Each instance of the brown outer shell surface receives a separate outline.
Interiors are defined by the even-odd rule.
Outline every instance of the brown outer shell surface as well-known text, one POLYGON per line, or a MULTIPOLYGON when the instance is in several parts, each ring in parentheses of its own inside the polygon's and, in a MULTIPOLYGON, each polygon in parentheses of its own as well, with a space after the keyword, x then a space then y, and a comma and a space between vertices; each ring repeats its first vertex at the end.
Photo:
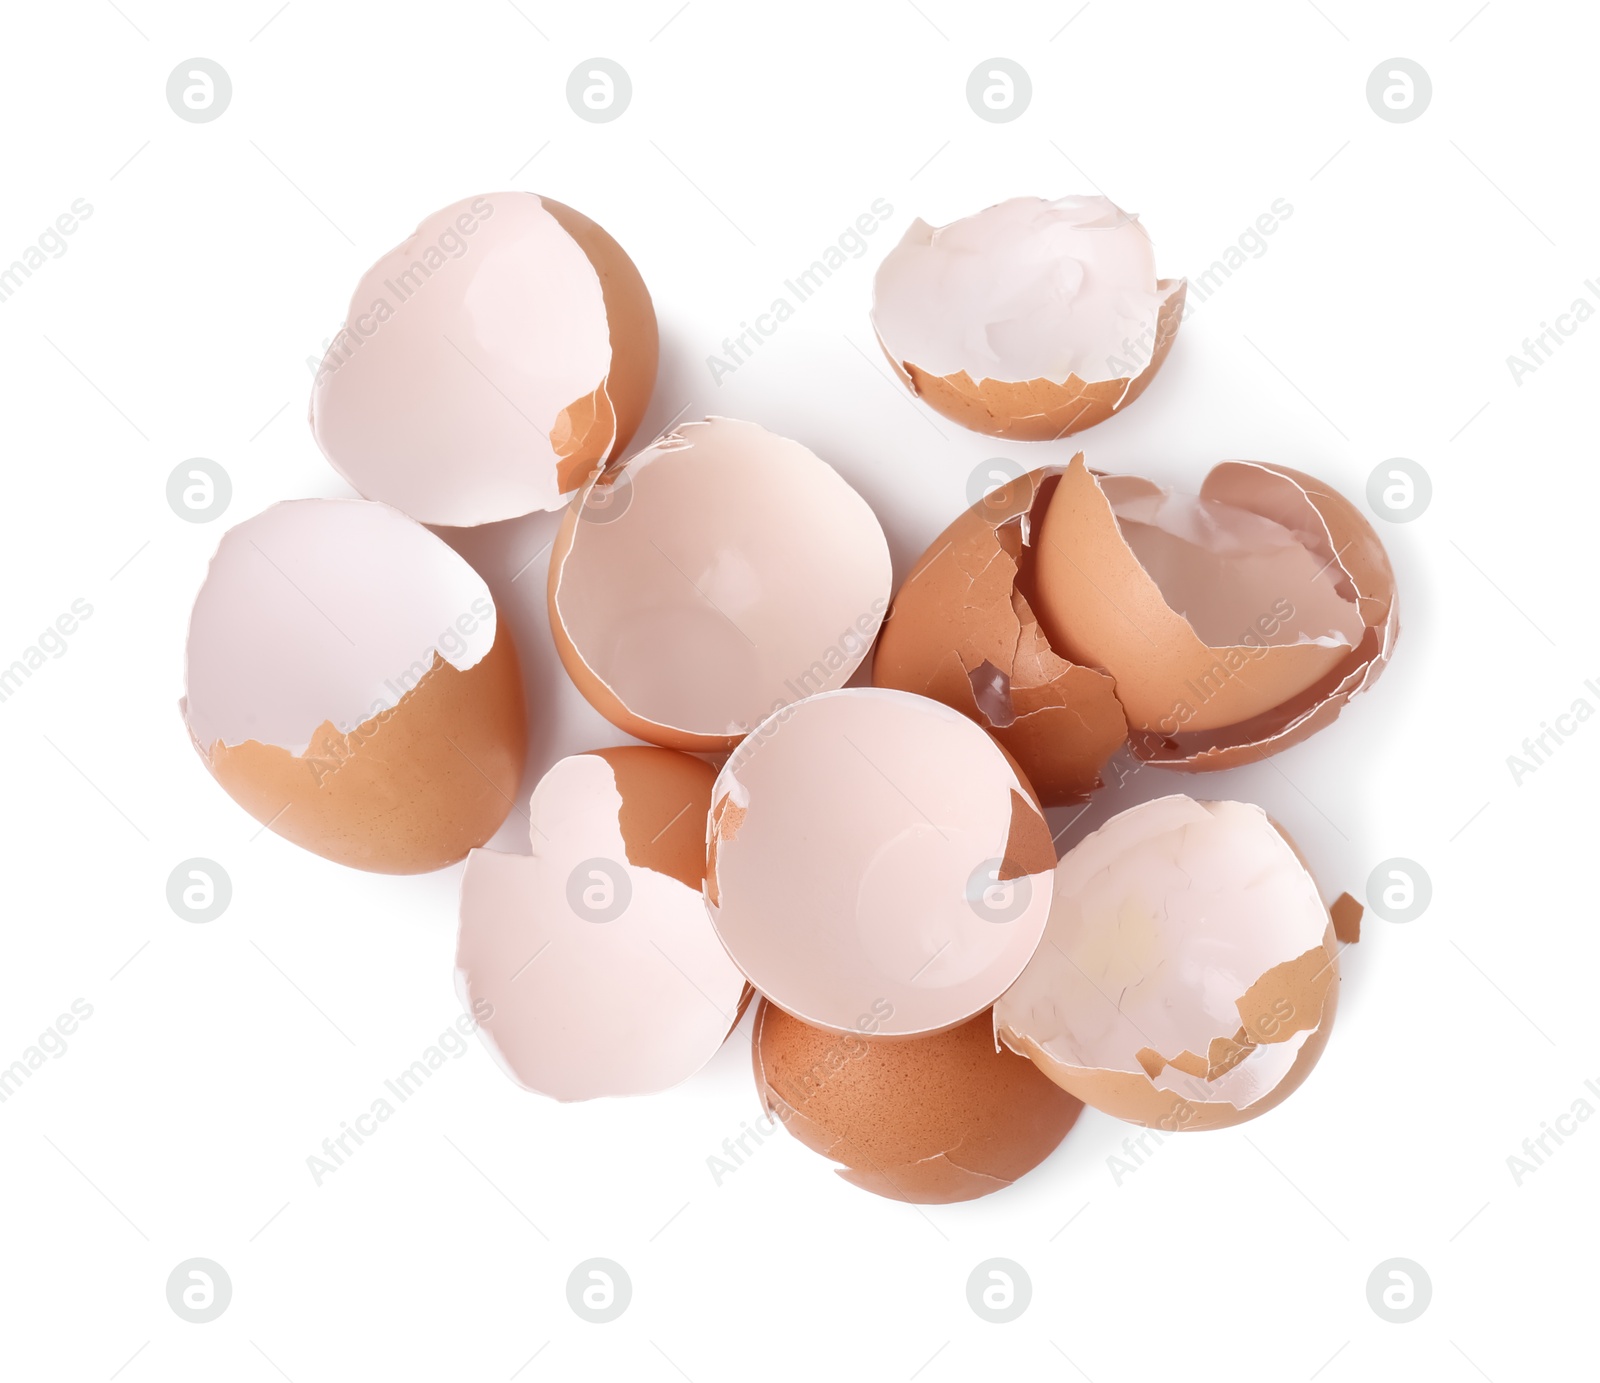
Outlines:
POLYGON ((560 456, 559 483, 563 492, 577 488, 606 460, 620 455, 642 421, 654 389, 659 363, 659 330, 651 296, 639 270, 620 245, 604 228, 577 210, 543 196, 540 203, 583 250, 599 277, 607 317, 612 355, 610 370, 592 397, 576 401, 558 419, 550 440, 560 456))
POLYGON ((196 746, 219 784, 247 811, 282 837, 335 862, 379 873, 406 874, 429 872, 457 862, 492 836, 512 809, 526 751, 527 733, 521 676, 512 637, 502 621, 490 652, 464 672, 435 655, 429 672, 393 706, 343 735, 325 721, 302 754, 252 740, 235 745, 196 746))
POLYGON ((1109 674, 1070 662, 1052 648, 1038 625, 1024 590, 1031 580, 1032 546, 1023 539, 1024 523, 1032 525, 1032 541, 1038 541, 1038 522, 1063 470, 1047 466, 1011 480, 963 512, 925 551, 897 593, 874 654, 872 684, 926 695, 959 711, 989 731, 1021 767, 1022 774, 1048 807, 1080 799, 1101 783, 1101 769, 1126 739, 1127 726, 1109 674), (993 716, 980 705, 973 680, 1005 679, 1004 710, 993 716))
POLYGON ((836 1033, 811 1027, 763 999, 753 1024, 752 1059, 757 1088, 766 1112, 810 1149, 843 1164, 837 1171, 847 1181, 880 1196, 924 1205, 970 1200, 1003 1188, 1042 1162, 1061 1141, 1081 1112, 1082 1103, 1050 1082, 1028 1061, 995 1048, 989 1012, 933 1037, 887 1039, 836 1033))
POLYGON ((702 760, 655 746, 623 746, 589 751, 610 765, 620 799, 619 823, 629 864, 673 877, 698 894, 702 890, 707 869, 704 827, 718 771, 702 760))
POLYGON ((1134 736, 1132 747, 1139 758, 1162 767, 1182 771, 1209 771, 1251 764, 1301 742, 1335 720, 1352 697, 1373 685, 1387 664, 1399 633, 1398 597, 1393 569, 1380 538, 1354 504, 1323 482, 1291 468, 1253 462, 1225 462, 1213 468, 1202 487, 1201 496, 1255 510, 1293 530, 1343 571, 1342 590, 1357 601, 1366 632, 1360 643, 1315 685, 1264 715, 1218 733, 1134 736))
MULTIPOLYGON (((1351 696, 1374 681, 1393 645, 1398 626, 1392 569, 1375 534, 1349 501, 1299 472, 1252 462, 1227 462, 1212 469, 1201 495, 1261 514, 1291 529, 1312 550, 1341 566, 1341 592, 1356 602, 1368 631, 1354 650, 1304 645, 1208 647, 1166 600, 1124 539, 1100 478, 1086 468, 1080 455, 1066 469, 1040 527, 1036 603, 1041 624, 1067 656, 1111 672, 1130 727, 1132 748, 1141 759, 1172 768, 1202 770, 1252 762, 1300 741, 1334 718, 1351 696), (1215 694, 1201 698, 1194 689, 1219 684, 1215 694)), ((1121 476, 1104 478, 1126 493, 1158 489, 1148 481, 1121 476)))
POLYGON ((1155 340, 1148 363, 1134 375, 1103 382, 1085 382, 1072 373, 1061 383, 1044 378, 1027 381, 973 380, 965 370, 946 376, 933 376, 912 363, 896 360, 879 337, 880 345, 902 379, 936 412, 973 431, 1017 441, 1052 441, 1101 423, 1138 398, 1153 378, 1169 352, 1182 319, 1187 280, 1159 280, 1156 289, 1166 295, 1157 316, 1155 340))

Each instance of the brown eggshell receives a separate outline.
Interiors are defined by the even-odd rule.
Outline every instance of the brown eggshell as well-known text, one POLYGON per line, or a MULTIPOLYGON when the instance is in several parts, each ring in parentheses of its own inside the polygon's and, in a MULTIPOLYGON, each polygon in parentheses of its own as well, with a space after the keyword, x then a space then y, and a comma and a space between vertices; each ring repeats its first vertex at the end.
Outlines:
POLYGON ((718 1051, 748 1002, 749 988, 712 930, 701 896, 705 871, 704 830, 715 772, 698 759, 656 747, 631 746, 569 756, 550 767, 529 798, 529 854, 473 850, 462 875, 456 982, 464 1004, 480 1017, 480 1035, 508 1075, 522 1087, 565 1101, 660 1092, 689 1078, 718 1051))
POLYGON ((527 738, 522 682, 509 631, 502 628, 489 655, 468 671, 460 672, 437 656, 425 678, 390 711, 342 734, 325 721, 303 755, 256 741, 200 748, 215 778, 242 807, 285 839, 334 861, 376 873, 425 873, 454 863, 491 837, 510 812, 518 786, 527 738))
POLYGON ((985 378, 976 382, 965 370, 948 376, 933 376, 913 363, 893 361, 919 397, 941 415, 969 429, 1013 441, 1054 441, 1103 422, 1141 396, 1167 357, 1182 320, 1187 288, 1186 280, 1167 280, 1157 283, 1163 300, 1157 319, 1155 342, 1146 365, 1135 374, 1090 384, 1073 373, 1060 383, 1047 379, 1013 382, 985 378))
MULTIPOLYGON (((1110 672, 1140 756, 1175 767, 1223 767, 1215 751, 1235 744, 1251 746, 1258 757, 1311 732, 1372 678, 1365 671, 1379 651, 1380 639, 1369 629, 1361 637, 1337 631, 1315 640, 1264 642, 1240 616, 1240 633, 1232 643, 1206 644, 1189 618, 1175 610, 1128 540, 1118 515, 1159 505, 1169 497, 1156 486, 1135 477, 1095 475, 1078 456, 1062 477, 1040 524, 1035 600, 1042 627, 1068 656, 1110 672)), ((1392 581, 1387 598, 1361 602, 1347 572, 1327 577, 1336 560, 1318 510, 1286 474, 1250 463, 1226 463, 1219 484, 1202 493, 1199 503, 1275 534, 1290 567, 1256 573, 1255 609, 1265 625, 1277 610, 1289 610, 1274 632, 1299 615, 1286 589, 1331 606, 1346 625, 1358 629, 1368 617, 1393 618, 1392 581)), ((1186 585, 1187 599, 1206 604, 1214 571, 1201 564, 1186 585)), ((1387 564, 1374 536, 1352 563, 1365 572, 1387 564)), ((1339 522, 1349 525, 1360 518, 1340 500, 1339 522)), ((1202 562, 1226 563, 1230 557, 1202 552, 1202 562)))
POLYGON ((545 196, 541 204, 583 249, 600 280, 612 348, 612 366, 585 418, 579 404, 569 410, 572 416, 561 437, 552 429, 552 442, 562 457, 561 480, 563 491, 576 490, 605 459, 621 456, 642 422, 654 389, 659 363, 659 332, 652 300, 638 268, 609 232, 581 212, 545 196))
POLYGON ((933 700, 893 689, 846 688, 806 698, 768 718, 743 741, 717 776, 709 822, 706 897, 713 924, 731 957, 761 994, 813 1026, 850 1034, 868 1013, 883 1036, 920 1036, 954 1027, 989 1007, 1030 961, 1048 916, 1056 850, 1026 779, 996 742, 961 714, 933 700))
POLYGON ((1100 784, 1102 767, 1126 740, 1127 726, 1109 674, 1069 662, 1053 649, 1040 628, 1025 593, 1032 583, 1038 524, 1062 473, 1059 467, 1044 467, 1012 480, 964 511, 927 549, 897 593, 873 658, 873 684, 923 694, 951 706, 988 730, 1015 759, 1045 805, 1052 806, 1082 798, 1100 784))
POLYGON ((517 652, 481 577, 434 534, 386 505, 356 500, 311 499, 277 504, 224 534, 191 613, 182 710, 192 741, 218 782, 257 819, 285 838, 335 861, 378 872, 421 873, 455 862, 494 833, 512 808, 528 739, 517 652))
POLYGON ((1201 803, 1175 796, 1145 802, 1113 818, 1062 857, 1046 936, 1031 964, 994 1007, 995 1036, 1075 1096, 1116 1117, 1168 1131, 1202 1130, 1239 1124, 1273 1108, 1302 1083, 1326 1045, 1338 999, 1337 931, 1293 842, 1261 809, 1242 803, 1201 803))
POLYGON ((334 468, 361 493, 433 525, 472 526, 557 508, 602 465, 619 454, 643 418, 657 373, 659 337, 651 298, 636 267, 607 231, 569 206, 521 190, 480 195, 435 211, 364 274, 352 295, 345 325, 331 343, 314 381, 309 416, 313 436, 334 468))
POLYGON ((893 1040, 837 1033, 811 1027, 763 1000, 755 1018, 752 1054, 757 1089, 766 1112, 808 1147, 841 1164, 837 1174, 861 1188, 887 1198, 927 1205, 974 1199, 1005 1187, 1046 1159, 1075 1122, 1083 1105, 1045 1078, 1033 1064, 995 1046, 988 1012, 936 1036, 893 1040))
POLYGON ((1293 531, 1343 573, 1343 590, 1357 602, 1366 631, 1356 647, 1313 686, 1261 715, 1220 732, 1136 735, 1132 747, 1140 759, 1179 771, 1206 771, 1250 764, 1303 741, 1335 719, 1352 697, 1372 686, 1388 663, 1399 632, 1398 600, 1393 570, 1380 539, 1359 510, 1344 497, 1314 478, 1288 468, 1250 462, 1230 462, 1215 467, 1206 479, 1201 495, 1269 516, 1293 531))
POLYGON ((865 657, 883 619, 893 582, 887 542, 871 508, 832 468, 805 447, 751 423, 715 417, 690 423, 597 475, 567 509, 552 548, 546 597, 553 639, 566 671, 587 700, 617 727, 650 743, 688 752, 726 752, 777 706, 842 686, 865 657))

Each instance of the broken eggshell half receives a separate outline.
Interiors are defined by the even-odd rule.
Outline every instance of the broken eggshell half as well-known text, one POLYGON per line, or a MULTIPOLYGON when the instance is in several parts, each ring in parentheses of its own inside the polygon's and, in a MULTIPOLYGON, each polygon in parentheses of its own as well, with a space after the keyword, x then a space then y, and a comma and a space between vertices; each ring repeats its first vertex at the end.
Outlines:
POLYGON ((874 280, 873 325, 884 352, 904 382, 935 411, 974 431, 1017 440, 1052 440, 1095 425, 1131 403, 1145 389, 1166 357, 1182 320, 1186 281, 1157 279, 1152 243, 1140 222, 1102 196, 1056 198, 1016 197, 937 229, 918 219, 880 265, 874 280))
POLYGON ((180 705, 192 739, 214 777, 239 804, 279 835, 337 862, 381 873, 418 873, 448 866, 491 837, 511 809, 527 744, 525 712, 517 655, 483 579, 444 541, 391 507, 362 500, 308 499, 277 504, 225 533, 194 604, 186 653, 186 694, 180 705))
POLYGON ((1081 1112, 1082 1103, 1046 1078, 1034 1064, 996 1045, 988 1011, 940 1034, 892 1041, 813 1028, 763 1000, 754 1019, 752 1058, 757 1089, 768 1122, 780 1123, 805 1146, 842 1165, 835 1170, 846 1181, 883 1197, 920 1204, 940 1204, 974 1199, 1005 1188, 1038 1165, 1058 1146, 1081 1112))
POLYGON ((1023 969, 1037 944, 1048 912, 1055 855, 1050 833, 1025 779, 1000 747, 970 720, 936 701, 893 690, 854 688, 813 696, 775 713, 744 740, 717 776, 710 818, 706 894, 712 920, 730 955, 760 993, 806 1023, 838 1032, 871 1031, 895 1038, 943 1031, 986 1009, 1023 969))
POLYGON ((655 382, 659 336, 651 299, 639 272, 617 242, 593 221, 557 201, 511 190, 474 197, 433 213, 367 272, 355 289, 345 324, 330 345, 315 377, 310 406, 311 431, 330 463, 356 490, 429 524, 473 526, 560 507, 594 470, 621 451, 643 417, 655 382))
POLYGON ((1392 652, 1399 625, 1394 575, 1380 540, 1354 505, 1320 481, 1291 469, 1254 462, 1223 462, 1209 473, 1197 497, 1168 491, 1142 478, 1091 473, 1078 456, 1061 477, 1040 522, 1033 606, 1052 646, 1070 660, 1107 670, 1126 714, 1134 752, 1146 761, 1185 771, 1224 768, 1257 760, 1309 737, 1377 678, 1392 652))
POLYGON ((964 512, 928 547, 896 594, 873 657, 873 684, 929 696, 957 709, 990 732, 1016 760, 1046 807, 1082 799, 1100 783, 1103 766, 1126 740, 1127 726, 1111 675, 1062 658, 1045 637, 1031 605, 1039 522, 1062 473, 1061 466, 1032 471, 995 489, 964 512))
POLYGON ((1085 1103, 1125 1120, 1169 1131, 1219 1128, 1243 1122, 1273 1108, 1303 1081, 1325 1046, 1335 1011, 1339 977, 1335 925, 1293 843, 1259 807, 1237 802, 1201 802, 1174 794, 1121 812, 1069 850, 1058 866, 1045 940, 1020 977, 994 1007, 995 1036, 1085 1103))
POLYGON ((649 742, 681 750, 726 752, 779 705, 842 686, 869 651, 888 605, 893 576, 887 542, 872 509, 833 469, 805 447, 748 422, 715 417, 687 425, 592 479, 564 516, 552 549, 548 588, 549 622, 563 664, 585 698, 619 728, 649 742))
POLYGON ((565 1101, 658 1092, 688 1079, 712 1057, 737 1022, 747 996, 745 980, 719 943, 703 904, 704 828, 715 772, 700 759, 658 747, 632 746, 574 755, 558 761, 539 782, 528 805, 531 856, 475 849, 468 859, 461 886, 456 985, 464 1004, 482 1017, 480 1035, 508 1075, 525 1088, 565 1101))

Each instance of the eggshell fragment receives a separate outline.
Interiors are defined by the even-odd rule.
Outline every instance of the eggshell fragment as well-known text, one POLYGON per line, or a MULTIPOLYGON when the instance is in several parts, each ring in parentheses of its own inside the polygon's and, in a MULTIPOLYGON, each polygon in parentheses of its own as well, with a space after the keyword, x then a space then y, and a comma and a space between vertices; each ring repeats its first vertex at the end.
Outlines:
POLYGON ((317 372, 310 405, 311 430, 330 463, 363 495, 392 504, 425 523, 470 526, 561 507, 565 497, 626 444, 644 415, 656 376, 659 336, 650 296, 636 268, 620 246, 597 224, 563 204, 525 192, 502 192, 472 198, 437 211, 369 270, 355 289, 347 319, 317 372))
POLYGON ((380 873, 422 873, 455 862, 493 835, 512 807, 526 747, 525 711, 516 652, 483 579, 440 539, 390 507, 365 501, 314 499, 278 504, 225 533, 194 605, 186 656, 186 696, 180 705, 193 742, 215 778, 240 805, 279 835, 332 860, 380 873))
POLYGON ((1026 781, 1000 748, 972 722, 939 702, 893 690, 855 688, 813 696, 773 715, 742 743, 716 778, 710 822, 707 897, 713 923, 732 957, 760 993, 805 1022, 834 1031, 906 1036, 944 1031, 988 1007, 1025 966, 1045 926, 1055 855, 1050 834, 1026 781))
POLYGON ((813 1028, 763 1000, 755 1017, 752 1054, 756 1084, 765 1112, 809 1148, 839 1163, 838 1176, 877 1195, 912 1203, 937 1204, 974 1199, 1004 1188, 1045 1160, 1066 1135, 1083 1104, 1047 1079, 1033 1064, 996 1046, 988 1012, 945 1032, 926 1037, 886 1040, 813 1028))
POLYGON ((1040 628, 1026 592, 1033 586, 1038 523, 1062 473, 1059 466, 1032 471, 1000 487, 960 515, 928 548, 897 593, 873 658, 873 685, 920 693, 957 709, 990 732, 1016 760, 1046 806, 1082 798, 1100 784, 1103 765, 1126 740, 1127 728, 1112 678, 1100 670, 1075 664, 1057 654, 1040 628))
POLYGON ((1085 1103, 1126 1120, 1171 1131, 1216 1128, 1243 1122, 1275 1106, 1302 1082, 1326 1045, 1339 989, 1335 925, 1292 843, 1258 806, 1168 796, 1118 814, 1064 855, 1056 871, 1054 899, 1043 943, 1019 979, 994 1006, 995 1036, 1085 1103))
POLYGON ((1136 218, 1102 196, 1057 198, 1014 198, 937 229, 917 219, 882 263, 874 280, 873 324, 883 350, 905 383, 937 412, 972 430, 1017 440, 1053 440, 1103 421, 1138 398, 1163 363, 1182 320, 1187 281, 1157 279, 1150 239, 1136 218))
POLYGON ((1392 649, 1399 626, 1392 571, 1377 537, 1349 502, 1298 471, 1251 462, 1227 462, 1213 469, 1197 497, 1174 494, 1133 476, 1096 476, 1078 456, 1063 475, 1040 525, 1035 607, 1052 643, 1068 657, 1109 671, 1133 732, 1132 748, 1144 760, 1179 769, 1222 768, 1259 759, 1308 737, 1377 677, 1392 649))
POLYGON ((888 604, 893 577, 887 543, 871 507, 830 467, 803 446, 747 422, 715 418, 686 426, 593 479, 565 515, 552 550, 548 592, 551 633, 567 671, 588 700, 619 728, 653 743, 683 750, 726 751, 778 706, 843 685, 871 647, 888 604))
POLYGON ((710 926, 701 896, 705 869, 704 828, 715 772, 699 759, 664 749, 634 746, 576 755, 558 761, 540 781, 529 804, 531 855, 473 850, 462 880, 457 960, 457 986, 472 1011, 490 1010, 479 1031, 507 1074, 525 1088, 566 1101, 661 1091, 688 1079, 714 1055, 741 1014, 747 986, 710 926))

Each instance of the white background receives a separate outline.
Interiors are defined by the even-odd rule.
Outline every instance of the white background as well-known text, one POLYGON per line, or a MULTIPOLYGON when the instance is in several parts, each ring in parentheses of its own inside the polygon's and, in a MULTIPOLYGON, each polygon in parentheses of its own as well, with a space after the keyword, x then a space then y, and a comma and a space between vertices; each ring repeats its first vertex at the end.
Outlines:
MULTIPOLYGON (((7 130, 0 263, 83 197, 94 214, 0 309, 5 451, 0 662, 10 663, 78 597, 94 607, 66 649, 0 706, 7 824, 0 1065, 82 998, 94 1014, 1 1108, 0 1372, 13 1379, 518 1379, 965 1378, 996 1367, 1075 1379, 1533 1379, 1591 1371, 1598 1120, 1584 1125, 1518 1187, 1505 1160, 1599 1082, 1592 781, 1600 727, 1592 721, 1518 787, 1505 760, 1595 677, 1593 392, 1600 324, 1585 326, 1519 387, 1505 359, 1589 288, 1600 207, 1590 168, 1600 21, 1591 6, 1276 0, 1223 6, 1171 4, 723 3, 381 5, 73 0, 7 8, 0 107, 7 130), (436 206, 508 186, 552 194, 598 219, 632 254, 656 297, 664 359, 647 431, 687 408, 750 418, 813 446, 868 497, 890 535, 898 576, 965 502, 969 473, 988 457, 1065 460, 1071 445, 1008 446, 959 431, 892 385, 865 318, 872 268, 914 215, 938 224, 1011 195, 1102 191, 1145 219, 1166 275, 1199 273, 1280 197, 1293 216, 1185 325, 1163 373, 1131 411, 1077 439, 1094 464, 1193 486, 1218 458, 1266 458, 1320 474, 1359 500, 1381 460, 1410 456, 1432 475, 1433 504, 1412 524, 1379 524, 1400 576, 1405 630, 1389 673, 1330 730, 1270 763, 1202 781, 1140 772, 1119 802, 1185 789, 1261 802, 1297 836, 1330 898, 1394 855, 1421 862, 1434 882, 1431 908, 1405 926, 1374 918, 1346 956, 1339 1024, 1314 1076, 1284 1107, 1238 1130, 1173 1138, 1119 1185, 1107 1163, 1129 1129, 1090 1111, 1047 1164, 1013 1189, 968 1205, 915 1209, 862 1194, 782 1133, 716 1186, 706 1160, 757 1115, 745 1029, 686 1087, 653 1099, 563 1107, 514 1089, 475 1041, 319 1188, 305 1162, 452 1021, 455 869, 419 879, 363 876, 264 834, 208 777, 176 713, 186 615, 221 530, 284 496, 346 494, 304 425, 310 371, 362 271, 436 206), (746 366, 716 385, 704 361, 879 197, 890 221, 746 366), (194 455, 220 461, 235 486, 228 514, 208 526, 179 521, 164 498, 173 466, 194 455), (965 103, 968 72, 996 54, 1025 64, 1035 96, 1015 123, 983 123, 965 103), (633 105, 613 124, 583 123, 565 103, 567 73, 597 54, 630 71, 633 105), (593 1255, 623 1263, 635 1297, 613 1325, 583 1323, 566 1305, 567 1273, 593 1255), (966 1305, 968 1272, 994 1255, 1025 1265, 1034 1302, 1015 1324, 984 1323, 966 1305), (187 924, 166 905, 167 874, 192 855, 222 862, 235 897, 217 922, 187 924), (198 54, 228 69, 233 103, 213 124, 183 123, 164 100, 168 73, 198 54), (1433 104, 1415 123, 1386 124, 1366 104, 1367 74, 1398 54, 1432 74, 1433 104), (180 1321, 164 1299, 168 1272, 195 1255, 227 1268, 234 1300, 210 1325, 180 1321), (1391 1325, 1367 1305, 1368 1273, 1394 1255, 1423 1264, 1435 1295, 1420 1320, 1391 1325)), ((547 638, 541 557, 553 516, 449 538, 481 567, 512 617, 529 674, 533 744, 524 792, 554 757, 621 738, 564 683, 547 638)))

